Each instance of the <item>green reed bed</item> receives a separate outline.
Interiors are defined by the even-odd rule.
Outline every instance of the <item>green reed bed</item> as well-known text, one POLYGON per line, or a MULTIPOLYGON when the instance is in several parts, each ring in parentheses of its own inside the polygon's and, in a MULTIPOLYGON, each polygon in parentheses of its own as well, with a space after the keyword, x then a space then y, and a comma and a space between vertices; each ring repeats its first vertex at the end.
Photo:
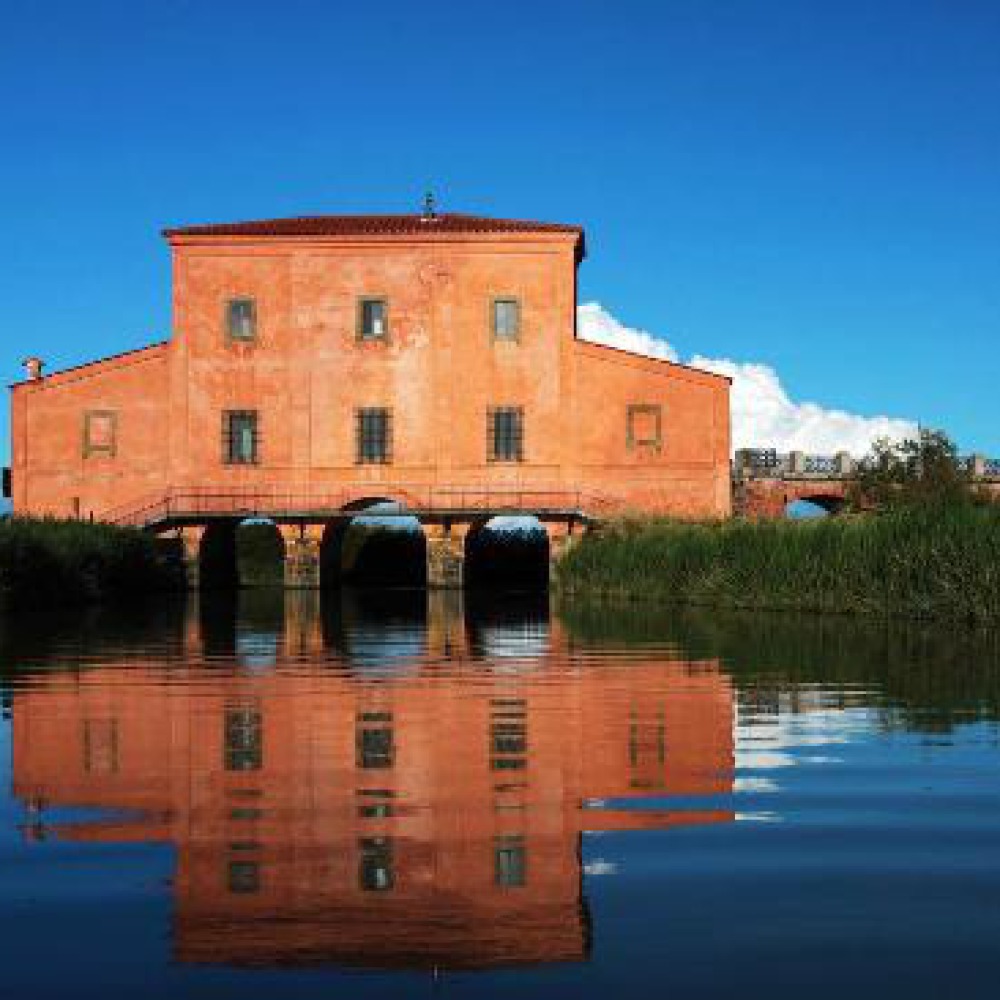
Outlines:
POLYGON ((1000 620, 1000 505, 969 505, 948 508, 903 508, 873 515, 798 521, 742 521, 702 524, 655 520, 624 520, 606 526, 571 550, 559 567, 558 582, 562 591, 645 598, 741 608, 791 609, 992 621, 1000 620))
POLYGON ((0 606, 21 608, 44 607, 47 603, 78 604, 107 599, 126 599, 160 591, 180 589, 183 585, 183 568, 178 545, 158 540, 137 530, 73 520, 10 518, 0 521, 0 606))

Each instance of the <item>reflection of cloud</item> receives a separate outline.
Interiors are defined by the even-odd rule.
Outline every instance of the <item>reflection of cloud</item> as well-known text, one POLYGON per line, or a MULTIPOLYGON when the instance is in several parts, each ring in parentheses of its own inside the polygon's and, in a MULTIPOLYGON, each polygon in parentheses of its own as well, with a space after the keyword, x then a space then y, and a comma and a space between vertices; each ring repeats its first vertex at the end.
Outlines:
MULTIPOLYGON (((829 454, 842 449, 859 456, 867 452, 877 437, 900 439, 915 435, 918 429, 912 421, 881 416, 862 416, 808 402, 796 402, 789 397, 777 373, 768 364, 695 356, 686 361, 690 366, 730 377, 733 381, 731 393, 733 448, 756 447, 774 447, 781 451, 797 450, 829 454)), ((582 304, 578 310, 578 332, 582 339, 652 357, 678 362, 678 353, 668 341, 645 330, 626 326, 596 302, 582 304)))
POLYGON ((583 869, 584 873, 589 876, 605 876, 617 874, 618 868, 617 864, 601 859, 595 859, 592 861, 584 864, 583 869))

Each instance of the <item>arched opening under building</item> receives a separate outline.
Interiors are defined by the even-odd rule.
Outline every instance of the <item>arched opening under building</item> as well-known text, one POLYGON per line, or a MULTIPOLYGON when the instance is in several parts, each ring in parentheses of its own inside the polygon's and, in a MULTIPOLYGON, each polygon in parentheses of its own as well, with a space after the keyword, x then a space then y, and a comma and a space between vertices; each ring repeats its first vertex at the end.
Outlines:
POLYGON ((240 522, 236 530, 236 555, 238 584, 241 588, 280 587, 284 585, 285 544, 278 527, 269 519, 251 518, 240 522))
POLYGON ((279 529, 272 521, 254 518, 242 520, 229 519, 213 521, 206 528, 201 540, 199 556, 199 586, 202 591, 234 590, 246 587, 283 586, 285 547, 279 529))
POLYGON ((427 545, 422 525, 415 516, 404 514, 400 503, 384 498, 372 498, 358 501, 345 507, 343 515, 332 521, 325 528, 320 550, 321 586, 325 589, 346 585, 360 587, 425 587, 427 580, 427 545))
POLYGON ((790 519, 801 520, 815 519, 834 515, 840 512, 845 504, 845 500, 842 496, 817 495, 808 497, 799 498, 786 504, 785 509, 785 516, 790 519))
POLYGON ((466 587, 473 589, 545 590, 549 581, 549 539, 546 529, 536 517, 495 517, 473 526, 465 539, 465 577, 466 587))

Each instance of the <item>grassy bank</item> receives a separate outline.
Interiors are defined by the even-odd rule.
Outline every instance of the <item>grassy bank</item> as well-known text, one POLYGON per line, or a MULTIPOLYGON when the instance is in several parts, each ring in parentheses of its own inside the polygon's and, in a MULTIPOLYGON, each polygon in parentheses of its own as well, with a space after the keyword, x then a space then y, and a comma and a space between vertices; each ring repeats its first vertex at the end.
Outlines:
POLYGON ((962 506, 935 509, 903 508, 876 515, 799 521, 729 522, 714 524, 691 524, 661 520, 621 521, 583 540, 561 563, 557 582, 564 592, 644 598, 740 608, 812 610, 984 621, 1000 621, 1000 505, 962 506))
POLYGON ((107 599, 125 599, 161 591, 180 589, 183 585, 183 568, 178 547, 170 542, 160 541, 136 530, 71 520, 13 518, 0 521, 0 605, 13 608, 43 606, 47 603, 80 604, 107 599))

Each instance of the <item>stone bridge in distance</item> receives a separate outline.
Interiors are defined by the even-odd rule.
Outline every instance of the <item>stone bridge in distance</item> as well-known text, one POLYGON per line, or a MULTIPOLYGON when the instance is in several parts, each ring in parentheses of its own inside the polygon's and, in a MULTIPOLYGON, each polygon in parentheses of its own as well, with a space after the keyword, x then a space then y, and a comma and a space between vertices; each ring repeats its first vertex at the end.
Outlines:
MULTIPOLYGON (((851 488, 858 478, 862 463, 845 451, 832 455, 813 455, 798 451, 782 453, 772 449, 741 449, 736 452, 733 468, 733 511, 735 515, 753 518, 780 518, 786 515, 789 505, 799 501, 808 501, 831 513, 839 511, 844 505, 851 488)), ((974 484, 1000 497, 1000 459, 973 455, 959 460, 974 484)))

